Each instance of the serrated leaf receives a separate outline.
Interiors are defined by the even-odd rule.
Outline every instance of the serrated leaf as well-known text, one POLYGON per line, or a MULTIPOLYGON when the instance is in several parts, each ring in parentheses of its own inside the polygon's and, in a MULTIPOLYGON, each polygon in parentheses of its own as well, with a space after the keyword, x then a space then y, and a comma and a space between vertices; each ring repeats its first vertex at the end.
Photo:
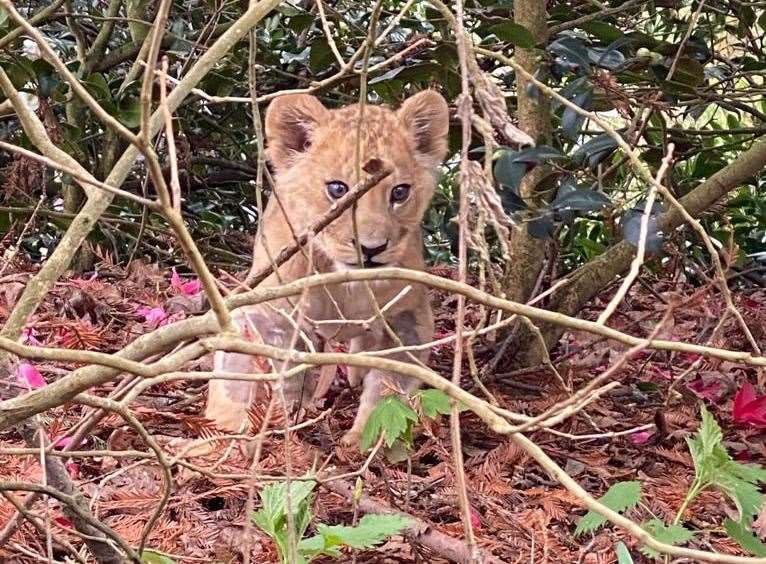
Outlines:
MULTIPOLYGON (((638 504, 641 496, 641 486, 639 481, 626 481, 614 484, 607 491, 598 501, 613 511, 621 512, 634 507, 638 504)), ((579 519, 575 533, 575 537, 587 532, 592 532, 596 530, 606 523, 608 519, 593 511, 589 511, 583 517, 579 519)))
MULTIPOLYGON (((253 514, 253 519, 264 532, 273 536, 280 530, 287 516, 287 503, 288 481, 270 483, 261 490, 260 495, 262 507, 253 514)), ((309 480, 290 481, 290 503, 291 513, 296 514, 302 512, 303 508, 308 506, 309 497, 316 486, 316 482, 309 480)))
POLYGON ((511 43, 522 48, 533 48, 535 45, 535 40, 533 34, 524 26, 514 22, 507 21, 502 23, 490 26, 489 31, 497 36, 500 40, 511 43))
POLYGON ((363 431, 360 444, 362 452, 366 451, 376 443, 382 433, 386 446, 391 447, 396 440, 407 435, 413 425, 418 419, 414 410, 402 401, 398 395, 390 395, 381 400, 371 414, 363 431))
POLYGON ((742 523, 726 518, 724 521, 724 527, 728 534, 733 539, 744 549, 755 556, 762 557, 766 557, 766 545, 742 523))
POLYGON ((633 559, 629 551, 623 542, 618 542, 615 546, 615 552, 618 560, 618 564, 634 564, 633 559))
POLYGON ((324 537, 326 546, 337 546, 344 545, 359 549, 371 548, 382 542, 391 536, 397 534, 410 525, 411 520, 406 517, 399 515, 368 514, 363 517, 356 526, 335 525, 331 526, 321 524, 317 526, 318 533, 324 537))
POLYGON ((451 410, 450 407, 450 397, 441 390, 433 389, 428 389, 420 392, 420 404, 424 415, 429 418, 434 419, 440 415, 449 415, 451 410))
MULTIPOLYGON (((682 526, 678 525, 667 525, 660 520, 655 518, 643 524, 642 528, 651 534, 654 539, 660 542, 676 546, 687 542, 694 536, 694 532, 690 531, 682 526)), ((661 557, 659 552, 647 546, 643 546, 640 550, 644 554, 650 557, 655 558, 661 557)))

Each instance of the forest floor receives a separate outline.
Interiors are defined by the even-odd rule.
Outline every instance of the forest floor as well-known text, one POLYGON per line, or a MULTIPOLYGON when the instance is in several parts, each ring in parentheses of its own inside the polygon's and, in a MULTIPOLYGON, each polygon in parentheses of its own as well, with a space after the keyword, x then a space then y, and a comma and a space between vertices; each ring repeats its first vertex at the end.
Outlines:
MULTIPOLYGON (((627 514, 641 521, 654 515, 671 522, 695 475, 686 440, 698 428, 700 404, 705 403, 724 429, 725 447, 738 460, 766 464, 765 425, 739 425, 731 413, 734 394, 746 381, 762 385, 752 367, 708 358, 682 381, 676 379, 697 359, 695 355, 644 351, 628 362, 617 375, 620 385, 557 428, 574 436, 617 432, 656 422, 655 431, 588 439, 571 439, 539 430, 528 435, 590 493, 600 495, 615 481, 640 480, 643 502, 627 514)), ((623 540, 638 562, 644 561, 634 540, 611 526, 575 538, 575 523, 585 512, 575 498, 507 438, 492 433, 477 417, 465 412, 461 420, 466 473, 476 535, 481 548, 506 562, 615 563, 614 543, 623 540)), ((33 344, 114 352, 157 324, 199 313, 200 302, 171 283, 168 271, 135 261, 129 270, 102 264, 96 277, 72 278, 58 283, 30 324, 26 339, 33 344)), ((244 480, 223 475, 248 473, 247 452, 218 444, 223 458, 212 478, 174 468, 174 482, 169 503, 149 537, 148 546, 173 556, 177 562, 240 562, 247 487, 244 480)), ((409 474, 406 462, 392 464, 379 454, 363 475, 366 495, 425 520, 436 529, 457 538, 463 536, 453 481, 448 424, 445 418, 417 426, 409 474)), ((161 495, 162 474, 157 463, 126 457, 105 456, 67 459, 66 467, 99 518, 135 546, 161 495)), ((672 306, 660 337, 704 344, 726 308, 719 293, 661 273, 636 284, 609 323, 613 328, 646 337, 672 306)), ((296 431, 288 445, 282 435, 266 438, 259 471, 263 474, 284 475, 288 453, 293 475, 300 475, 331 456, 338 473, 353 471, 364 463, 365 455, 339 444, 354 415, 356 402, 340 366, 337 379, 321 406, 310 406, 306 419, 330 410, 316 424, 296 431)), ((133 402, 132 412, 168 452, 175 452, 180 441, 212 432, 202 417, 205 384, 179 381, 153 388, 133 402)), ((544 367, 500 376, 484 382, 502 408, 536 415, 568 395, 544 367)), ((624 346, 583 333, 569 333, 551 357, 563 377, 578 389, 607 368, 626 351, 624 346)), ((706 491, 689 507, 682 521, 698 532, 688 546, 740 555, 741 551, 722 529, 723 519, 734 514, 734 506, 718 492, 706 491)), ((113 413, 100 421, 81 448, 146 451, 146 444, 113 413)), ((42 481, 38 457, 3 454, 2 449, 24 447, 23 439, 13 430, 0 434, 0 467, 4 480, 42 481)), ((356 562, 443 562, 438 557, 396 535, 375 550, 356 554, 356 562)), ((26 521, 0 550, 0 562, 33 562, 46 552, 44 538, 26 521)), ((740 287, 734 297, 762 348, 766 348, 766 289, 740 287)), ((353 511, 347 499, 320 487, 313 506, 315 518, 324 524, 352 523, 353 511)), ((0 325, 4 321, 34 268, 18 261, 0 276, 0 325)), ((88 408, 70 404, 47 412, 39 420, 54 440, 78 422, 88 408)), ((433 294, 439 336, 454 333, 455 297, 433 294)), ((253 526, 252 559, 256 562, 278 562, 275 545, 253 526)), ((49 505, 54 533, 79 547, 81 543, 56 503, 49 505)), ((739 350, 750 350, 744 337, 732 320, 712 345, 739 350)), ((435 349, 430 365, 449 378, 453 349, 444 345, 435 349)), ((42 361, 34 364, 48 383, 68 373, 72 365, 42 361)), ((12 375, 0 381, 0 398, 21 393, 24 384, 12 375)), ((496 343, 476 343, 476 362, 481 366, 492 358, 496 343)), ((595 319, 611 295, 608 289, 582 315, 595 319)), ((0 499, 0 526, 16 512, 8 502, 0 499)), ((466 324, 475 326, 482 312, 470 305, 466 324)), ((114 391, 116 382, 92 391, 102 396, 114 391)), ((466 368, 464 386, 478 392, 466 368)), ((766 515, 761 515, 758 531, 766 536, 766 515)), ((455 274, 443 266, 433 271, 445 277, 455 274)))

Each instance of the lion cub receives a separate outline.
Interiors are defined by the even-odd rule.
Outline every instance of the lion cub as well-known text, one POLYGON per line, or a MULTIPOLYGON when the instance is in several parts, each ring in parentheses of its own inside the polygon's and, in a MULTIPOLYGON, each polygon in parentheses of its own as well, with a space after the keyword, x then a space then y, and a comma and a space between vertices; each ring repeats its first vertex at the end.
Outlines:
MULTIPOLYGON (((358 104, 330 111, 315 97, 303 94, 282 96, 270 103, 266 116, 267 157, 275 172, 274 192, 264 212, 255 248, 253 270, 259 271, 313 221, 356 184, 357 134, 360 130, 361 163, 378 158, 394 171, 357 201, 355 230, 350 209, 315 237, 309 250, 296 254, 263 282, 263 286, 278 285, 318 272, 391 266, 422 270, 425 265, 422 253, 421 221, 434 192, 436 171, 447 151, 448 108, 444 99, 435 91, 424 91, 407 99, 397 111, 378 106, 365 106, 361 130, 357 128, 360 112, 358 104), (360 265, 356 237, 362 256, 360 265)), ((319 351, 322 339, 347 340, 351 352, 379 350, 397 346, 380 319, 366 327, 358 323, 321 323, 333 320, 359 320, 371 318, 376 311, 365 283, 344 283, 309 290, 300 301, 303 316, 294 314, 299 297, 241 308, 232 314, 243 335, 252 335, 254 328, 266 344, 289 348, 296 323, 319 351)), ((386 321, 404 345, 416 345, 432 340, 433 322, 426 287, 415 285, 384 312, 386 321)), ((405 394, 414 391, 420 383, 410 378, 378 370, 349 367, 349 382, 353 386, 363 385, 358 412, 351 429, 343 437, 344 444, 356 444, 372 410, 383 395, 393 389, 405 394)), ((210 380, 206 417, 227 430, 238 431, 247 426, 247 410, 256 393, 256 385, 242 381, 210 380)), ((252 356, 218 351, 214 363, 216 371, 259 373, 252 356)), ((381 308, 402 292, 406 284, 396 280, 370 283, 376 301, 381 308)), ((299 375, 286 379, 284 392, 288 402, 297 403, 312 386, 299 375)), ((429 351, 413 352, 422 362, 428 361, 429 351)), ((411 362, 411 358, 400 352, 389 357, 411 362)), ((305 347, 306 338, 297 338, 296 346, 305 347)))

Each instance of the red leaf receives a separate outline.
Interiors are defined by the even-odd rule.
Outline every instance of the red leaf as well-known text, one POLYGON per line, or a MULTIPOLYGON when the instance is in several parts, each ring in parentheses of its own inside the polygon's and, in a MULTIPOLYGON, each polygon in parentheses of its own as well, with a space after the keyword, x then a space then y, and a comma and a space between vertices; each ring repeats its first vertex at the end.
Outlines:
POLYGON ((474 509, 470 507, 470 517, 473 530, 481 530, 481 522, 479 513, 474 509))
POLYGON ((732 411, 732 415, 735 422, 742 424, 748 424, 762 428, 766 427, 766 396, 757 397, 754 387, 747 381, 738 391, 735 397, 732 411))
POLYGON ((709 400, 715 403, 719 399, 724 391, 722 385, 719 381, 710 381, 706 382, 701 377, 686 386, 700 398, 709 400))
POLYGON ((32 364, 24 362, 19 365, 16 376, 18 381, 31 389, 41 388, 47 385, 47 383, 37 369, 32 364))

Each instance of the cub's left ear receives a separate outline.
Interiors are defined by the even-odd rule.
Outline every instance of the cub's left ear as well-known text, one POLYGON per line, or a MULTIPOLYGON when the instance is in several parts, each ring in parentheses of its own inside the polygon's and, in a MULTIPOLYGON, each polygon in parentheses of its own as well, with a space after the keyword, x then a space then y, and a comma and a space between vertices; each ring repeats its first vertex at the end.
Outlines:
POLYGON ((445 158, 448 146, 449 112, 448 105, 442 96, 434 90, 425 90, 405 100, 403 104, 397 113, 399 117, 412 134, 415 142, 417 152, 427 157, 435 167, 445 158))

